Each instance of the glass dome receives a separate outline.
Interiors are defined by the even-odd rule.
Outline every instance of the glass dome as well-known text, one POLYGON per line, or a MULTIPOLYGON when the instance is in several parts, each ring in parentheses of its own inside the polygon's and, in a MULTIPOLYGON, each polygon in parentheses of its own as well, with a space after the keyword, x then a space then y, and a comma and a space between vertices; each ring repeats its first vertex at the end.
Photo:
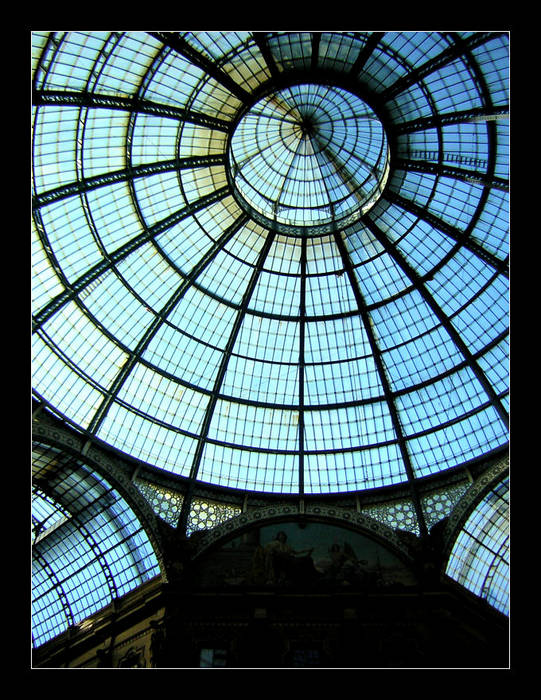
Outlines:
POLYGON ((232 184, 247 208, 249 214, 262 223, 283 233, 289 232, 301 235, 330 230, 355 220, 372 207, 383 189, 389 172, 389 151, 383 126, 374 113, 359 97, 333 86, 302 84, 272 93, 259 101, 240 119, 232 134, 229 150, 229 158, 232 184))
POLYGON ((190 481, 266 494, 334 494, 405 484, 436 476, 508 444, 508 35, 504 32, 419 33, 199 32, 34 32, 33 37, 33 387, 36 398, 75 429, 147 465, 190 481))

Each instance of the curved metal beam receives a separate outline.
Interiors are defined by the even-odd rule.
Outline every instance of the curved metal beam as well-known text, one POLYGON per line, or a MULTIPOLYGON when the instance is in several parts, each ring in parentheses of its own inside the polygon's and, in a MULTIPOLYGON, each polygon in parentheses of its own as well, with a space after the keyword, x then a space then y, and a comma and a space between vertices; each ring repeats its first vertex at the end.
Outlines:
POLYGON ((334 232, 334 238, 336 243, 358 306, 368 340, 389 411, 410 487, 410 491, 418 522, 421 535, 426 535, 428 531, 419 495, 415 485, 415 476, 410 457, 395 403, 393 394, 383 361, 382 355, 372 328, 370 316, 354 270, 352 262, 340 232, 334 232))
POLYGON ((390 86, 383 91, 380 95, 384 102, 389 101, 414 84, 419 83, 427 76, 451 63, 462 55, 466 49, 474 48, 485 43, 496 36, 505 35, 505 32, 477 32, 459 43, 454 43, 437 55, 403 76, 390 86))
MULTIPOLYGON (((162 232, 200 210, 222 199, 230 193, 229 185, 224 187, 189 204, 158 222, 118 248, 72 283, 67 280, 60 271, 59 273, 66 289, 53 299, 34 316, 33 323, 33 333, 37 330, 60 308, 75 298, 87 287, 144 244, 151 241, 162 232)), ((52 255, 43 224, 37 219, 38 232, 44 248, 48 255, 52 255)), ((35 218, 39 215, 39 210, 33 213, 35 218)))
POLYGON ((368 60, 383 37, 386 32, 372 32, 372 33, 361 50, 350 70, 350 74, 356 75, 360 73, 368 60))
POLYGON ((270 49, 267 39, 267 33, 255 31, 252 36, 263 57, 271 75, 275 78, 280 75, 280 71, 270 49))
POLYGON ((183 501, 177 529, 182 532, 186 530, 194 489, 194 483, 197 477, 211 422, 218 399, 219 392, 225 376, 229 362, 249 304, 269 252, 276 235, 274 232, 270 231, 260 252, 257 261, 246 289, 236 318, 232 328, 228 342, 223 352, 221 362, 216 374, 212 395, 207 406, 191 468, 187 493, 183 501))
POLYGON ((305 408, 305 341, 306 319, 306 286, 307 264, 307 240, 305 236, 301 240, 301 247, 300 266, 301 270, 300 305, 299 313, 300 317, 299 330, 299 417, 298 425, 299 443, 299 493, 301 497, 304 496, 304 485, 305 481, 304 476, 305 450, 305 418, 304 414, 305 408))
MULTIPOLYGON (((499 259, 493 254, 485 249, 471 238, 469 228, 462 232, 430 212, 425 208, 391 190, 387 190, 384 197, 389 201, 414 214, 431 225, 439 231, 445 234, 469 250, 494 269, 499 273, 507 277, 509 276, 509 270, 507 261, 499 259)), ((367 219, 367 224, 371 222, 367 219)))
POLYGON ((69 183, 35 195, 32 201, 32 206, 34 210, 77 194, 82 194, 104 186, 132 180, 136 178, 163 173, 173 172, 184 169, 192 169, 200 167, 208 167, 225 164, 225 155, 208 155, 173 159, 139 165, 108 172, 86 178, 82 178, 75 182, 69 183))
POLYGON ((509 105, 489 108, 485 107, 452 112, 435 114, 425 117, 417 118, 406 122, 391 124, 387 127, 388 131, 397 135, 415 132, 455 124, 497 121, 509 118, 509 105))
POLYGON ((140 113, 163 117, 191 123, 228 133, 230 128, 229 122, 201 113, 186 109, 159 103, 135 97, 126 97, 86 92, 47 90, 40 90, 34 89, 32 93, 32 105, 37 106, 72 106, 109 109, 140 113))
POLYGON ((135 349, 117 375, 100 406, 97 410, 88 427, 88 433, 96 434, 108 411, 125 381, 148 346, 166 319, 186 293, 196 279, 211 262, 248 219, 245 214, 235 221, 222 235, 192 269, 174 293, 155 317, 138 343, 135 349))
MULTIPOLYGON (((43 447, 62 451, 63 455, 75 460, 78 466, 83 466, 85 470, 90 469, 106 482, 100 486, 105 489, 100 498, 99 507, 106 509, 112 507, 116 501, 115 492, 129 505, 138 523, 138 527, 142 528, 152 546, 163 576, 165 576, 165 568, 163 560, 163 543, 155 512, 128 475, 133 472, 133 468, 123 461, 123 457, 114 456, 116 451, 108 445, 105 453, 100 444, 87 439, 79 432, 74 432, 72 428, 65 425, 59 426, 47 418, 32 424, 34 441, 43 447)), ((52 478, 62 478, 62 471, 55 465, 55 471, 51 474, 52 478)), ((58 488, 52 494, 50 488, 55 488, 54 481, 48 490, 58 501, 58 488)), ((93 516, 98 512, 95 503, 90 505, 94 507, 93 516)), ((46 467, 45 476, 50 474, 46 467)), ((63 462, 59 467, 66 467, 63 462)))
POLYGON ((317 69, 319 54, 319 47, 321 39, 321 32, 312 32, 312 40, 311 49, 312 53, 311 60, 311 70, 315 70, 317 69))
MULTIPOLYGON (((44 556, 37 549, 32 552, 33 558, 40 562, 41 566, 46 570, 52 584, 51 588, 55 591, 59 599, 65 614, 67 627, 73 626, 75 623, 75 619, 66 593, 62 587, 62 583, 56 575, 56 573, 44 556)), ((37 601, 52 590, 50 588, 49 590, 33 598, 33 602, 37 601)))
POLYGON ((508 191, 509 187, 508 181, 503 178, 494 176, 490 177, 484 172, 469 170, 428 161, 399 158, 393 161, 393 168, 432 174, 457 179, 466 182, 485 185, 492 188, 504 191, 508 191))

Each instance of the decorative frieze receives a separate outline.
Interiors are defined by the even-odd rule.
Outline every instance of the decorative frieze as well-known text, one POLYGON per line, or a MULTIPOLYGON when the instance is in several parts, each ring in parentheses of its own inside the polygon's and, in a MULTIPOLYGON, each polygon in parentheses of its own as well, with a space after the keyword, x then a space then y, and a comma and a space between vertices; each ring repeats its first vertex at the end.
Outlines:
POLYGON ((303 514, 297 504, 278 505, 247 511, 201 534, 196 543, 194 557, 200 556, 203 552, 223 538, 233 536, 243 530, 252 526, 267 524, 275 520, 306 518, 316 520, 321 519, 331 523, 370 533, 384 540, 400 551, 409 558, 411 553, 398 532, 386 525, 375 520, 371 517, 355 511, 338 507, 305 503, 303 514))

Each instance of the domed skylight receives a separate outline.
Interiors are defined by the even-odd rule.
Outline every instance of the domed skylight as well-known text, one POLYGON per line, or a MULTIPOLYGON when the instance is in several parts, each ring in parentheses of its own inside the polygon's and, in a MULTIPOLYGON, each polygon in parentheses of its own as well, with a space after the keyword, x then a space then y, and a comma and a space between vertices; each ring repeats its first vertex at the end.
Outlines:
POLYGON ((33 33, 33 384, 36 397, 81 432, 140 461, 189 480, 266 493, 329 494, 416 482, 480 457, 507 444, 508 36, 497 32, 430 33, 71 32, 33 33))

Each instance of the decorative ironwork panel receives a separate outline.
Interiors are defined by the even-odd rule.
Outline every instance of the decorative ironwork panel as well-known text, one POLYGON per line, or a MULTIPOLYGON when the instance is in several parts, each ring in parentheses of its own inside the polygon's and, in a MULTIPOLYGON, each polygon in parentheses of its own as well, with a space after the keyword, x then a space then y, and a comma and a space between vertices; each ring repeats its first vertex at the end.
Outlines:
POLYGON ((189 516, 187 530, 189 533, 200 530, 207 530, 212 528, 225 522, 241 513, 241 507, 221 503, 205 501, 198 499, 194 499, 191 505, 191 510, 189 516))
POLYGON ((448 517, 454 508, 470 486, 470 482, 466 481, 459 484, 449 486, 432 492, 421 497, 421 502, 425 516, 428 529, 444 518, 448 517))
POLYGON ((143 479, 137 478, 135 484, 139 490, 144 496, 153 509, 155 513, 172 526, 176 526, 178 520, 183 499, 182 494, 159 485, 155 484, 143 479))
POLYGON ((420 531, 413 503, 409 500, 402 500, 389 503, 384 503, 372 506, 362 507, 362 513, 396 530, 404 530, 419 535, 420 531))

